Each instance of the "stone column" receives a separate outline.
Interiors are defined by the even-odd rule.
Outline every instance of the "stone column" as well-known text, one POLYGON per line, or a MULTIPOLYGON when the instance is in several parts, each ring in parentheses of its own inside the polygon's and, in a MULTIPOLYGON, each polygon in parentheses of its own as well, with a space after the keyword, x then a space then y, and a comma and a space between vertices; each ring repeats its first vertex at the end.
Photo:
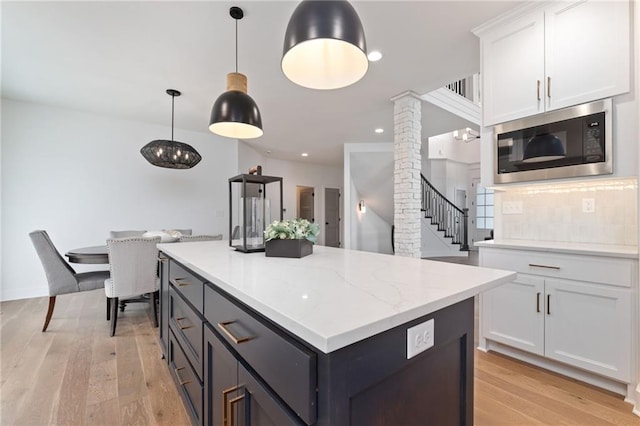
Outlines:
POLYGON ((391 99, 394 103, 394 216, 395 234, 394 238, 396 255, 419 258, 421 257, 421 124, 421 99, 415 92, 405 92, 391 99))

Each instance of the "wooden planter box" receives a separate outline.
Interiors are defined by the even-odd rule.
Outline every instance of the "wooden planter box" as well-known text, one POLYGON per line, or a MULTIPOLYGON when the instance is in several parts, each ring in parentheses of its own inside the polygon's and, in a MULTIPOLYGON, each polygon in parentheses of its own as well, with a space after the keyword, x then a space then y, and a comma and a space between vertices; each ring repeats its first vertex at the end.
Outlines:
POLYGON ((267 257, 277 257, 300 258, 312 254, 313 250, 313 243, 305 239, 297 240, 284 240, 276 239, 272 240, 266 241, 265 246, 265 253, 267 257))

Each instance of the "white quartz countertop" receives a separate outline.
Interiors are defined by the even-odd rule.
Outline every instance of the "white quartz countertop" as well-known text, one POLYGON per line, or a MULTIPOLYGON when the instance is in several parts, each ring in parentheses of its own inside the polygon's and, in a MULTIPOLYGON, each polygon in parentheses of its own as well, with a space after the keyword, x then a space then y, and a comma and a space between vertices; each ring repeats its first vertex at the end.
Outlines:
POLYGON ((314 253, 301 259, 266 257, 264 253, 243 253, 232 250, 225 241, 158 244, 160 250, 222 289, 309 344, 322 351, 328 353, 474 296, 479 293, 514 279, 516 274, 512 272, 471 266, 318 246, 314 246, 314 253))
POLYGON ((617 257, 626 258, 638 258, 638 248, 634 246, 595 244, 560 242, 532 241, 528 240, 488 240, 476 242, 475 245, 481 248, 486 247, 541 251, 573 254, 617 257))

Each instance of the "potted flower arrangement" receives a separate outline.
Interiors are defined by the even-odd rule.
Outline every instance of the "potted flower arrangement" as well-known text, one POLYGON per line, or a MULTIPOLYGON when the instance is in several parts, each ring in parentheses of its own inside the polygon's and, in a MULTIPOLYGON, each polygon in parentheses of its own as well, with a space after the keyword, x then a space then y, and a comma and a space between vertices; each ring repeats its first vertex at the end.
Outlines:
POLYGON ((308 255, 313 252, 313 244, 316 243, 319 232, 319 226, 304 219, 298 219, 275 221, 268 225, 264 232, 265 238, 265 255, 268 257, 285 257, 300 258, 308 255))

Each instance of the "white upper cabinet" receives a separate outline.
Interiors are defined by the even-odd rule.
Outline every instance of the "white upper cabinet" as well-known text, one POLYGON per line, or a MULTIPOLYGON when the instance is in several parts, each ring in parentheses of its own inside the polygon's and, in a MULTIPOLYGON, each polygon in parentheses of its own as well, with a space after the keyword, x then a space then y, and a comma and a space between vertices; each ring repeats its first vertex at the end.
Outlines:
POLYGON ((630 71, 629 55, 630 47, 630 16, 629 3, 622 1, 590 1, 573 3, 560 3, 545 13, 545 65, 548 81, 546 101, 548 110, 558 109, 620 94, 630 91, 630 71))
POLYGON ((545 73, 544 66, 544 14, 540 11, 529 16, 501 25, 482 39, 484 93, 483 106, 484 125, 499 123, 535 114, 544 111, 544 91, 543 82, 545 73))
POLYGON ((553 3, 542 10, 537 10, 519 18, 500 21, 490 28, 480 32, 482 51, 482 68, 484 90, 483 105, 483 125, 488 126, 536 114, 629 92, 630 72, 630 5, 628 1, 580 1, 553 3))

